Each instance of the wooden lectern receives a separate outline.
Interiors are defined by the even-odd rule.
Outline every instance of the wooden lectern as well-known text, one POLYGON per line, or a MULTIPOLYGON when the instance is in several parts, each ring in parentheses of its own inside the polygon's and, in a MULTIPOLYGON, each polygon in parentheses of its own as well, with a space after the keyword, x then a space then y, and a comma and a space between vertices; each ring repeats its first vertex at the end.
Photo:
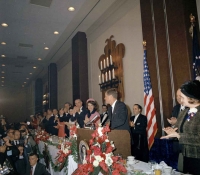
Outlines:
MULTIPOLYGON (((113 141, 116 148, 114 151, 114 153, 115 155, 120 154, 125 159, 129 156, 131 155, 131 148, 130 133, 126 130, 111 130, 111 132, 108 132, 108 136, 110 141, 113 141)), ((76 130, 78 131, 77 134, 78 138, 77 139, 77 145, 79 146, 80 141, 83 140, 87 142, 89 146, 89 141, 92 137, 91 134, 95 131, 93 130, 80 128, 80 129, 76 130)))

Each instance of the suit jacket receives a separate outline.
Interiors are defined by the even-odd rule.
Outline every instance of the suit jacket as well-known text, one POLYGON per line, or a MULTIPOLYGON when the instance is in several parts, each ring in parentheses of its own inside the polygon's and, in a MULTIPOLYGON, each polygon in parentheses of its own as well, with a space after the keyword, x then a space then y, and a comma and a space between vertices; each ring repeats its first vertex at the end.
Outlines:
MULTIPOLYGON (((44 165, 38 162, 35 168, 34 175, 50 175, 50 174, 46 169, 44 165)), ((26 169, 26 175, 30 175, 31 166, 29 164, 26 169)))
POLYGON ((184 123, 181 132, 181 125, 184 119, 184 118, 188 116, 187 113, 189 110, 189 108, 186 109, 180 112, 177 120, 176 127, 178 127, 178 131, 180 135, 179 143, 182 144, 182 152, 184 156, 192 158, 200 158, 200 106, 199 106, 197 107, 196 107, 198 111, 197 112, 188 122, 187 119, 184 123))
POLYGON ((126 106, 123 102, 119 101, 118 100, 115 104, 115 106, 113 110, 113 114, 112 111, 112 107, 109 107, 108 112, 110 123, 110 128, 113 129, 122 130, 126 130, 130 131, 128 120, 128 111, 126 106))
POLYGON ((76 113, 75 116, 75 121, 76 119, 78 123, 80 127, 80 128, 84 128, 84 123, 85 117, 87 113, 87 109, 83 107, 82 108, 80 113, 76 113))
POLYGON ((172 110, 172 117, 176 117, 177 118, 180 112, 181 105, 179 104, 178 104, 174 106, 172 110))
POLYGON ((102 126, 105 126, 106 122, 108 121, 109 117, 108 117, 108 112, 105 112, 105 113, 100 115, 101 124, 102 126), (106 117, 104 118, 104 117, 106 117), (103 119, 104 119, 104 120, 103 119))
MULTIPOLYGON (((136 133, 141 134, 145 136, 146 136, 147 119, 147 117, 141 114, 140 114, 135 122, 135 127, 131 127, 131 133, 136 133)), ((136 116, 132 116, 130 119, 130 121, 134 121, 135 117, 136 116)))
POLYGON ((57 121, 55 121, 55 116, 51 116, 49 119, 49 126, 50 132, 49 130, 50 134, 54 135, 58 135, 58 129, 53 126, 57 126, 57 121))

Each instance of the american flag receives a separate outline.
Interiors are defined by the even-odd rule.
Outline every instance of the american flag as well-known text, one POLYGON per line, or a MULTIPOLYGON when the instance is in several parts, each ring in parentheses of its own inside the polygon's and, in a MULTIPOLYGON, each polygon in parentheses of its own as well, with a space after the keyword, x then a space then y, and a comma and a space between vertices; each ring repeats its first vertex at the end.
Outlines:
POLYGON ((200 68, 200 53, 199 44, 198 37, 197 33, 196 26, 193 26, 193 78, 195 79, 199 79, 200 73, 199 66, 200 68))
POLYGON ((144 87, 144 102, 145 114, 147 117, 148 124, 147 125, 148 146, 149 148, 150 149, 154 142, 154 137, 157 131, 156 115, 155 112, 156 110, 154 104, 154 99, 152 93, 152 89, 150 77, 149 70, 146 57, 146 50, 144 50, 144 58, 143 63, 144 69, 143 73, 144 87))

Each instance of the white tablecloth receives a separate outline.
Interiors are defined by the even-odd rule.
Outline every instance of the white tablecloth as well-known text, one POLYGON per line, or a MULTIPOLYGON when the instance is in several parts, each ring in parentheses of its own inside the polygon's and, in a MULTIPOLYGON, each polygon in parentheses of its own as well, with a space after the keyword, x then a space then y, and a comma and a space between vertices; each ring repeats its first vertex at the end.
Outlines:
MULTIPOLYGON (((69 155, 68 158, 68 175, 71 175, 77 168, 78 167, 76 162, 73 159, 72 155, 69 155)), ((50 154, 54 163, 55 163, 55 157, 56 157, 59 150, 60 149, 56 148, 56 146, 48 145, 49 154, 50 154)), ((66 175, 65 168, 63 168, 61 172, 54 172, 54 169, 53 171, 52 167, 50 162, 49 165, 50 169, 49 170, 51 175, 66 175)), ((44 149, 44 142, 40 141, 38 145, 38 146, 40 153, 42 153, 44 149)), ((44 164, 45 164, 44 161, 44 160, 39 161, 44 164)))

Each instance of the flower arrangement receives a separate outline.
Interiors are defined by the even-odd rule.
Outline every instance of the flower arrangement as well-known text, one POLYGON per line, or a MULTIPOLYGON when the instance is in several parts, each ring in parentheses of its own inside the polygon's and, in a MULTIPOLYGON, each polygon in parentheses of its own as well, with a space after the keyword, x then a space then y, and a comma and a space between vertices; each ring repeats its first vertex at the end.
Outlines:
POLYGON ((61 163, 63 163, 66 158, 69 157, 67 156, 71 154, 71 144, 72 146, 71 142, 64 142, 66 143, 62 143, 61 145, 58 145, 59 150, 60 149, 58 153, 58 156, 56 158, 58 164, 61 163))
POLYGON ((35 140, 38 145, 39 141, 44 141, 44 142, 48 140, 49 139, 49 135, 46 131, 42 130, 43 131, 35 132, 35 140))
POLYGON ((105 174, 114 175, 122 175, 126 173, 127 173, 127 171, 124 165, 124 161, 117 156, 114 156, 113 152, 115 148, 113 141, 109 141, 107 133, 111 131, 110 130, 109 125, 104 126, 106 127, 96 126, 96 130, 91 134, 92 138, 89 142, 89 146, 90 148, 87 152, 86 162, 84 164, 80 164, 79 163, 78 168, 74 174, 72 175, 98 175, 100 171, 105 174))

